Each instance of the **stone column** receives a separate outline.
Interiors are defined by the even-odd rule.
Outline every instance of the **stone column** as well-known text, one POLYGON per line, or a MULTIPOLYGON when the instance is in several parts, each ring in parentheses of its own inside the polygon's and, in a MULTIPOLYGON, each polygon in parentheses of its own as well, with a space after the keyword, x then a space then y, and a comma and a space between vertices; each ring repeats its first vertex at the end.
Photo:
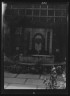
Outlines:
POLYGON ((32 47, 32 32, 33 30, 31 28, 30 35, 30 44, 29 48, 31 51, 32 47))
POLYGON ((48 31, 46 29, 45 40, 45 49, 47 52, 47 33, 48 31))
POLYGON ((49 54, 52 54, 52 31, 51 29, 50 36, 50 43, 49 46, 50 44, 49 49, 49 54))

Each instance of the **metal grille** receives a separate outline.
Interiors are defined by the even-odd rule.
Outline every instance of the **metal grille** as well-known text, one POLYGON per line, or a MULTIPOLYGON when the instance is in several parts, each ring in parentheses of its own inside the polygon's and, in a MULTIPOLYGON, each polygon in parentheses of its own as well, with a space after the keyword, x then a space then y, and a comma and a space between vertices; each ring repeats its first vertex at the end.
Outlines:
POLYGON ((62 18, 67 19, 67 10, 68 10, 66 6, 64 7, 63 5, 59 5, 58 3, 57 7, 55 3, 55 5, 39 4, 33 4, 31 5, 21 5, 23 6, 19 5, 20 6, 16 5, 12 5, 11 9, 12 7, 12 10, 7 10, 6 15, 16 15, 17 13, 17 16, 25 16, 33 19, 30 20, 34 20, 35 17, 37 17, 39 21, 40 20, 43 18, 41 17, 45 18, 44 22, 48 21, 47 22, 50 20, 52 23, 52 20, 54 24, 57 20, 55 19, 60 19, 58 20, 62 22, 62 18))

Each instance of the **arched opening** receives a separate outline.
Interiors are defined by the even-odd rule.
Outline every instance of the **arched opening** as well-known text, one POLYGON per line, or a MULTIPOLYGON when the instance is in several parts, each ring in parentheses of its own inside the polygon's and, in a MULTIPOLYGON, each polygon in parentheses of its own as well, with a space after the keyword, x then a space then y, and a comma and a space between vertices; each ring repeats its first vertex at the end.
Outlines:
POLYGON ((40 33, 36 33, 32 39, 32 54, 44 54, 45 52, 45 40, 44 36, 40 33))

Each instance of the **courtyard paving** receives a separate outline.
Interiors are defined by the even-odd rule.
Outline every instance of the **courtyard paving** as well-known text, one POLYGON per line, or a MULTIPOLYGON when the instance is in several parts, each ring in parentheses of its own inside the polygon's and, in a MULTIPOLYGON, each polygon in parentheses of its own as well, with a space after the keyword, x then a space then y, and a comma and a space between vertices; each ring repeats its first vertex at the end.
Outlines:
MULTIPOLYGON (((16 74, 5 72, 4 73, 4 89, 46 89, 46 86, 44 82, 45 78, 47 81, 47 83, 50 77, 50 75, 49 74, 45 75, 42 74, 38 75, 40 74, 36 75, 38 74, 16 74)), ((62 83, 60 82, 63 82, 63 78, 60 76, 58 76, 58 85, 62 83)), ((47 88, 48 90, 48 85, 47 88)))

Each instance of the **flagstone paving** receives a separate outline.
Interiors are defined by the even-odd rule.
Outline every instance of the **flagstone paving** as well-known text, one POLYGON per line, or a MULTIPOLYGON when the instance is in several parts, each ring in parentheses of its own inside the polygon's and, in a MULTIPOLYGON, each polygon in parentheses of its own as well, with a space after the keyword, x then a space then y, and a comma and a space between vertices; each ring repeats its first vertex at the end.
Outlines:
MULTIPOLYGON (((47 80, 46 82, 48 82, 49 78, 50 78, 50 75, 49 74, 43 75, 43 74, 42 75, 39 75, 39 74, 37 75, 37 74, 14 74, 14 73, 8 73, 8 72, 4 72, 4 89, 46 89, 47 86, 47 89, 49 89, 49 86, 48 85, 46 86, 46 84, 44 83, 44 80, 47 80)), ((58 82, 57 82, 58 83, 58 86, 62 85, 62 82, 63 80, 61 76, 58 76, 57 80, 58 79, 58 82)), ((62 87, 60 88, 59 86, 58 89, 62 89, 62 87)), ((47 83, 48 84, 48 83, 47 83)))
POLYGON ((24 83, 26 79, 22 79, 12 78, 4 78, 4 82, 9 83, 13 83, 11 84, 15 83, 24 84, 24 83))
POLYGON ((29 79, 24 83, 27 84, 38 85, 43 85, 43 83, 44 81, 39 79, 35 80, 37 79, 29 79))
POLYGON ((18 74, 16 78, 28 78, 35 79, 39 79, 40 77, 40 75, 30 74, 19 74, 19 76, 18 74))
POLYGON ((16 74, 6 72, 4 72, 4 77, 14 77, 18 75, 16 74))
POLYGON ((8 89, 37 89, 37 86, 33 85, 27 85, 15 84, 9 84, 9 86, 5 88, 8 89))
POLYGON ((4 83, 4 90, 9 84, 8 83, 4 83))

